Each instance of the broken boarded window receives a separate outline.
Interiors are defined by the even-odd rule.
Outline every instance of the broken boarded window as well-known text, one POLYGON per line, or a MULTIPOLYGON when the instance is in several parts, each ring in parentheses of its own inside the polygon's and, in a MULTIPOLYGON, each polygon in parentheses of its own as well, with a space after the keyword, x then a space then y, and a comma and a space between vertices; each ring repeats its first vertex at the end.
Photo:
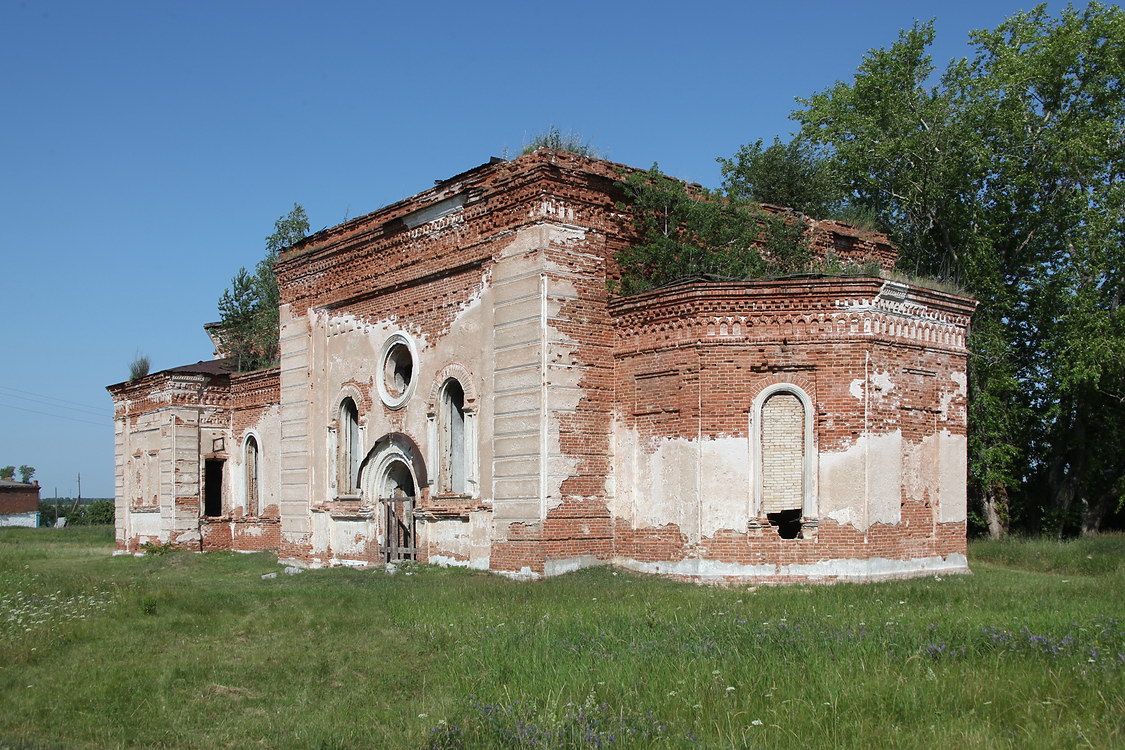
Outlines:
POLYGON ((805 412, 801 401, 794 393, 783 391, 770 396, 762 406, 760 424, 760 438, 762 469, 761 496, 761 511, 786 539, 798 536, 805 494, 805 412))
POLYGON ((358 413, 357 404, 350 398, 345 398, 340 405, 337 435, 337 486, 339 494, 353 494, 357 492, 360 455, 358 413))
POLYGON ((454 378, 450 378, 444 384, 441 394, 441 413, 439 426, 440 454, 441 462, 439 472, 441 493, 466 494, 466 421, 464 405, 465 396, 463 386, 454 378))
POLYGON ((246 512, 250 514, 260 514, 259 481, 259 449, 255 437, 251 435, 246 440, 245 452, 246 512))

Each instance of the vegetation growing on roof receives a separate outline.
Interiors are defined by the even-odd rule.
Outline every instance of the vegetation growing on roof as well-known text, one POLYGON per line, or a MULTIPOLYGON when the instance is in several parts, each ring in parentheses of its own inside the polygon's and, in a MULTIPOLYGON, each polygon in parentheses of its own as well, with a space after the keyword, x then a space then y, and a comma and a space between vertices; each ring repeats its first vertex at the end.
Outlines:
POLYGON ((151 364, 149 356, 138 352, 129 365, 130 381, 138 380, 145 377, 149 374, 151 364))
POLYGON ((543 132, 534 136, 523 148, 521 154, 527 154, 542 149, 546 149, 569 152, 588 157, 596 158, 600 156, 596 149, 578 134, 573 132, 563 134, 558 127, 552 125, 543 132))
POLYGON ((628 174, 619 184, 625 198, 618 208, 631 213, 641 241, 618 252, 615 258, 621 270, 621 280, 613 285, 617 293, 634 294, 682 280, 701 277, 729 280, 771 278, 802 273, 848 276, 879 276, 878 264, 849 262, 831 254, 822 258, 814 256, 809 242, 807 221, 801 213, 763 210, 754 190, 728 185, 713 191, 668 177, 655 164, 650 170, 628 174))

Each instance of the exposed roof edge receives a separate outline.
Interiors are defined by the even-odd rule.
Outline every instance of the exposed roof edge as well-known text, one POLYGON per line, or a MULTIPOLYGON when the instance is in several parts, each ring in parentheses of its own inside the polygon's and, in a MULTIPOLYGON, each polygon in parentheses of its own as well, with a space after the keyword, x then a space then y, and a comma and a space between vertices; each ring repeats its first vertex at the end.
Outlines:
POLYGON ((611 315, 655 305, 675 303, 678 299, 701 296, 710 293, 728 296, 739 291, 760 292, 776 286, 780 295, 791 296, 793 286, 820 287, 844 287, 842 296, 847 296, 849 286, 858 295, 878 296, 888 289, 901 288, 910 299, 924 301, 946 311, 971 317, 978 304, 973 298, 882 277, 856 276, 834 276, 811 273, 804 273, 761 279, 730 279, 718 277, 692 277, 632 295, 611 297, 609 308, 611 315))
POLYGON ((164 369, 133 380, 128 380, 106 386, 107 390, 111 392, 121 391, 130 386, 135 386, 150 382, 161 376, 178 375, 205 375, 214 377, 229 376, 237 373, 233 358, 221 358, 209 360, 202 360, 196 363, 164 369))

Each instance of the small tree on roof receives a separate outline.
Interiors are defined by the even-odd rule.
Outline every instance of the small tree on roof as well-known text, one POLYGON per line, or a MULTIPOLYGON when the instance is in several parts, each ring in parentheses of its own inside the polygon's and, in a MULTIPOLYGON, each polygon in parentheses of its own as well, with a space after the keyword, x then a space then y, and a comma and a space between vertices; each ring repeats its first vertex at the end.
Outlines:
POLYGON ((296 202, 290 212, 275 221, 275 230, 266 239, 266 255, 257 265, 252 275, 245 267, 240 269, 219 301, 221 336, 225 351, 236 360, 235 364, 238 371, 248 371, 274 365, 278 355, 280 294, 273 266, 280 252, 305 238, 309 229, 308 217, 303 207, 296 202))

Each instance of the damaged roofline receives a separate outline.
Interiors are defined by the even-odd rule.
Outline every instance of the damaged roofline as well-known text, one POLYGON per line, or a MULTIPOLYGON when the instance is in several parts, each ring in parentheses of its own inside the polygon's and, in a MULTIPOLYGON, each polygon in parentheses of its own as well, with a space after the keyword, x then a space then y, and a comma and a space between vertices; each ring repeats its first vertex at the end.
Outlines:
POLYGON ((434 186, 344 222, 317 231, 281 251, 279 261, 287 260, 304 254, 331 236, 377 220, 381 216, 386 216, 383 222, 393 220, 395 212, 408 205, 440 194, 442 190, 454 182, 476 176, 506 161, 497 157, 491 157, 489 161, 481 164, 442 180, 435 180, 434 186))
POLYGON ((106 390, 112 393, 122 392, 132 386, 138 386, 150 383, 160 377, 179 377, 183 379, 189 379, 200 376, 215 377, 229 377, 233 374, 239 374, 229 365, 232 359, 215 359, 213 360, 202 360, 194 364, 177 366, 150 373, 140 378, 123 381, 106 386, 106 390))
POLYGON ((506 165, 521 164, 536 164, 543 167, 564 167, 563 161, 570 162, 571 166, 605 178, 611 171, 617 179, 630 172, 643 171, 631 166, 563 151, 539 149, 509 160, 492 157, 490 161, 435 183, 433 187, 337 225, 322 229, 281 252, 277 264, 284 264, 318 251, 330 248, 340 243, 364 225, 373 225, 369 231, 376 230, 417 211, 426 209, 433 203, 448 199, 472 187, 472 182, 479 181, 490 172, 506 165))

